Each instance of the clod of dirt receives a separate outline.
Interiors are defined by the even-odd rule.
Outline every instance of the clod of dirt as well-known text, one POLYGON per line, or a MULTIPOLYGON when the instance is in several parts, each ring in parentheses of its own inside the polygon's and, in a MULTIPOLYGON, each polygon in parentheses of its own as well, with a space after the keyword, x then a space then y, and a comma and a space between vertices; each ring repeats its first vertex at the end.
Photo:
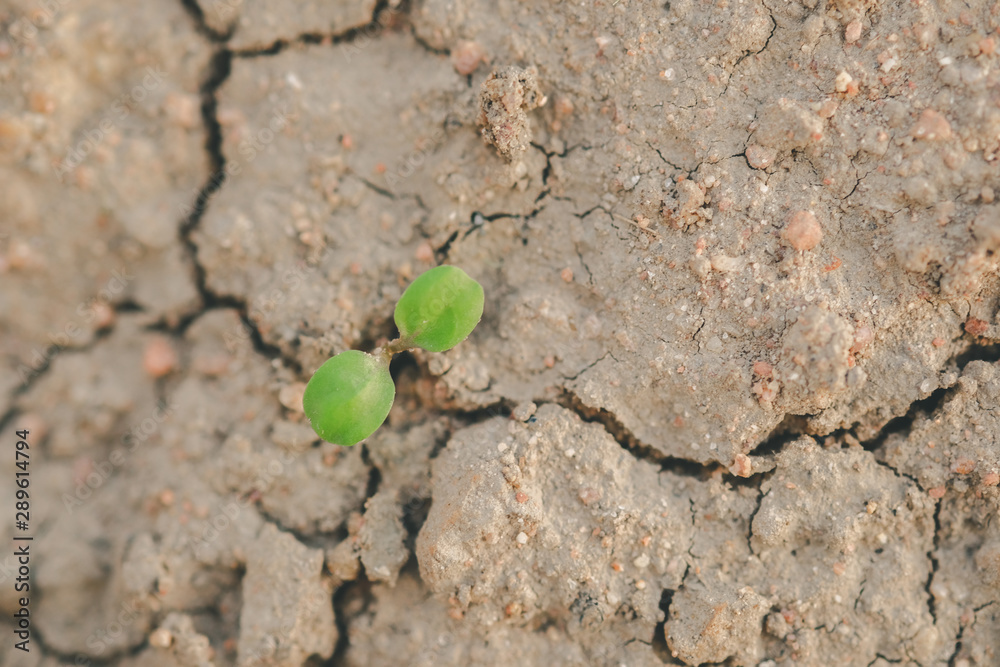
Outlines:
POLYGON ((721 593, 709 591, 703 586, 684 586, 673 595, 669 619, 665 628, 668 645, 674 655, 688 664, 719 663, 734 656, 737 664, 755 664, 762 653, 760 630, 762 620, 769 610, 770 604, 750 587, 721 593))
POLYGON ((640 625, 650 632, 658 619, 659 592, 665 587, 677 588, 684 573, 691 533, 688 504, 673 476, 629 455, 599 426, 584 423, 569 411, 554 405, 542 405, 530 424, 496 418, 456 433, 434 464, 434 496, 431 511, 416 541, 422 579, 437 593, 452 597, 456 609, 484 624, 509 619, 521 625, 541 613, 578 615, 585 626, 595 628, 612 619, 621 605, 631 609, 640 625))
POLYGON ((879 649, 889 659, 902 658, 909 638, 921 637, 920 655, 931 656, 945 648, 926 605, 925 585, 932 566, 927 557, 934 541, 934 503, 913 481, 878 463, 873 454, 860 448, 825 450, 807 437, 786 446, 777 457, 775 473, 762 484, 760 507, 753 519, 750 541, 766 573, 762 579, 748 578, 756 590, 766 590, 783 616, 772 628, 789 648, 799 647, 799 656, 805 663, 842 654, 844 664, 857 664, 852 657, 873 655, 879 649), (846 645, 839 636, 852 637, 846 645), (785 631, 782 621, 791 625, 785 631))
POLYGON ((542 631, 499 623, 488 626, 479 626, 458 618, 450 611, 447 603, 430 594, 413 574, 404 574, 395 589, 381 584, 373 587, 373 599, 367 612, 353 618, 350 625, 351 649, 347 652, 345 664, 351 667, 394 667, 400 664, 401 656, 405 656, 405 663, 414 667, 458 667, 468 665, 487 667, 502 667, 512 665, 558 665, 562 667, 582 667, 625 664, 637 667, 656 667, 662 664, 647 646, 648 637, 640 641, 621 640, 595 646, 588 645, 598 638, 592 633, 576 638, 569 636, 565 629, 553 624, 542 631))
POLYGON ((775 368, 776 375, 782 386, 782 398, 788 402, 788 411, 795 413, 806 413, 827 407, 853 383, 863 382, 864 378, 861 369, 852 370, 849 360, 849 351, 854 342, 854 329, 843 317, 817 306, 811 306, 800 314, 783 339, 780 361, 775 368))
POLYGON ((386 492, 378 492, 365 503, 364 521, 358 534, 360 558, 369 580, 385 582, 394 586, 399 573, 409 556, 409 551, 404 544, 407 534, 402 522, 403 511, 396 493, 386 492))
POLYGON ((676 194, 674 198, 664 202, 664 217, 677 228, 683 228, 692 224, 698 224, 704 220, 704 213, 702 209, 705 202, 705 189, 697 183, 687 178, 676 185, 676 194))
POLYGON ((146 655, 147 659, 170 657, 179 665, 196 665, 200 667, 208 667, 214 664, 213 658, 215 653, 207 637, 196 630, 191 615, 171 611, 155 631, 150 635, 151 655, 146 655))
POLYGON ((926 489, 944 487, 962 493, 996 486, 996 476, 1000 471, 1000 453, 996 446, 996 434, 1000 432, 1000 417, 993 408, 1000 399, 1000 370, 995 363, 971 361, 957 379, 951 378, 954 388, 948 392, 942 404, 931 413, 918 416, 908 434, 892 434, 878 451, 879 457, 898 470, 912 476, 926 489))
POLYGON ((500 154, 510 163, 526 151, 532 139, 531 127, 527 112, 545 104, 546 99, 540 91, 537 80, 537 69, 510 66, 493 71, 480 87, 480 111, 477 120, 485 141, 495 147, 500 154))
POLYGON ((795 211, 791 216, 788 223, 782 232, 782 238, 796 250, 805 251, 814 249, 820 242, 822 238, 822 228, 813 213, 807 210, 795 211))
POLYGON ((780 151, 787 151, 804 148, 823 139, 823 121, 812 111, 800 102, 786 98, 782 98, 765 106, 760 112, 756 130, 753 135, 754 140, 763 146, 780 151))
POLYGON ((746 158, 751 167, 758 169, 765 170, 772 165, 777 154, 777 151, 757 144, 751 144, 747 146, 745 153, 746 158))
POLYGON ((238 644, 238 664, 280 667, 298 667, 311 655, 329 658, 339 635, 334 620, 329 582, 322 577, 323 552, 305 547, 293 537, 267 523, 249 553, 243 583, 243 604, 240 616, 240 636, 238 644))

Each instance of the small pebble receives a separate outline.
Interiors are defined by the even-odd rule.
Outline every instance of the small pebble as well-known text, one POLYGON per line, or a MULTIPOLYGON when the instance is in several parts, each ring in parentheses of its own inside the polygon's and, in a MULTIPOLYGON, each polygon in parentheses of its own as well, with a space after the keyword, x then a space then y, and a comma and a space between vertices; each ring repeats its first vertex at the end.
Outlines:
POLYGON ((95 330, 100 330, 108 328, 114 324, 116 317, 115 311, 110 305, 102 301, 100 301, 94 304, 92 311, 94 315, 93 326, 95 330))
POLYGON ((278 398, 280 403, 289 410, 300 413, 304 412, 303 400, 306 384, 301 382, 296 382, 283 386, 279 391, 278 398))
POLYGON ((432 262, 434 258, 434 252, 432 246, 427 242, 425 241, 419 244, 415 252, 415 257, 418 261, 428 263, 432 262))
POLYGON ((523 545, 528 541, 528 535, 522 531, 517 534, 516 539, 517 543, 523 545))
POLYGON ((862 32, 862 24, 858 19, 853 20, 846 26, 844 39, 846 43, 851 44, 856 42, 860 39, 862 32))
POLYGON ((171 644, 173 640, 172 633, 165 628, 158 628, 150 634, 149 641, 150 645, 157 648, 168 648, 171 644))
POLYGON ((563 281, 567 283, 571 283, 574 278, 574 274, 571 268, 566 267, 562 270, 560 274, 563 281))
POLYGON ((484 61, 486 57, 486 53, 483 47, 476 42, 465 40, 459 42, 453 50, 451 54, 452 65, 459 74, 465 76, 472 74, 484 61))
POLYGON ((843 93, 847 91, 850 84, 852 83, 853 79, 846 71, 842 71, 836 76, 834 85, 836 93, 837 92, 843 93))
POLYGON ((989 327, 988 323, 983 320, 975 318, 970 316, 964 324, 964 328, 966 332, 974 336, 981 336, 985 334, 989 327))
POLYGON ((160 378, 168 374, 175 369, 178 363, 178 356, 172 344, 166 339, 162 337, 154 337, 147 343, 143 357, 143 366, 147 374, 154 378, 160 378))
POLYGON ((959 457, 952 466, 952 471, 958 474, 965 475, 973 472, 976 466, 976 462, 971 459, 964 457, 959 457))
POLYGON ((734 475, 745 478, 749 477, 752 473, 752 464, 750 458, 743 454, 737 454, 734 458, 733 464, 729 467, 729 471, 734 475))
POLYGON ((515 420, 525 422, 535 414, 537 407, 535 403, 529 401, 529 402, 520 403, 513 410, 511 415, 515 420))
POLYGON ((588 506, 598 501, 602 498, 602 492, 598 489, 591 487, 583 487, 578 491, 578 496, 580 500, 584 505, 588 506))

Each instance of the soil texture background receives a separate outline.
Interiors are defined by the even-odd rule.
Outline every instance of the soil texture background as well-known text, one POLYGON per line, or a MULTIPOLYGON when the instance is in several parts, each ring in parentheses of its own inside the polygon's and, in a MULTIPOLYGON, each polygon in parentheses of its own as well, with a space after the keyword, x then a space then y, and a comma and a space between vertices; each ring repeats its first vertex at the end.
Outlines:
POLYGON ((6 545, 0 556, 0 664, 23 666, 703 665, 986 666, 1000 664, 1000 177, 1000 4, 989 0, 715 0, 540 2, 469 0, 149 0, 0 0, 0 423, 3 544, 14 544, 15 430, 31 431, 31 653, 14 648, 17 561, 6 545), (303 384, 325 359, 347 349, 370 350, 394 336, 392 307, 412 278, 440 263, 459 265, 486 288, 485 317, 469 339, 445 354, 405 353, 392 362, 398 397, 386 424, 366 442, 347 449, 319 441, 302 413, 303 384))

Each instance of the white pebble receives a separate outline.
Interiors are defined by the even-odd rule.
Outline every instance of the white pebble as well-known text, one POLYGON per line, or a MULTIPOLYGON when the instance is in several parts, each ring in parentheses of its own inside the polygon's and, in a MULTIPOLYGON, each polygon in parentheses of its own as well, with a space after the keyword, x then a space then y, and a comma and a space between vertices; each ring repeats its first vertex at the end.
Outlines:
POLYGON ((525 532, 522 531, 517 534, 516 539, 517 542, 522 545, 526 544, 528 537, 525 532))

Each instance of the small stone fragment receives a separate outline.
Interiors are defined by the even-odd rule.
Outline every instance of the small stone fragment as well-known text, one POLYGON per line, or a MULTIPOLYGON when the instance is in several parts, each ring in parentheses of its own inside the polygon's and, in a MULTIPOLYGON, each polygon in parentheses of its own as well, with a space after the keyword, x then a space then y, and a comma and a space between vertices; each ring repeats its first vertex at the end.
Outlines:
POLYGON ((149 644, 154 647, 159 648, 167 648, 171 645, 173 638, 171 632, 165 628, 158 628, 151 633, 149 639, 149 644))
POLYGON ((433 261, 434 257, 434 252, 432 246, 427 242, 425 241, 419 244, 415 252, 415 257, 419 262, 429 263, 433 261))
POLYGON ((303 404, 303 400, 306 384, 301 382, 296 382, 281 387, 278 397, 281 404, 288 409, 294 412, 302 413, 304 411, 303 404))
POLYGON ((952 466, 952 471, 957 474, 963 475, 970 474, 976 468, 976 462, 966 457, 959 457, 952 466))
POLYGON ((733 464, 729 467, 729 471, 734 475, 745 478, 750 477, 752 473, 752 463, 750 458, 744 454, 740 453, 735 456, 733 464))
POLYGON ((965 331, 971 335, 979 337, 984 335, 988 331, 989 327, 988 323, 983 320, 975 318, 970 316, 966 321, 964 325, 965 331))
POLYGON ((525 422, 529 420, 535 413, 537 409, 537 405, 533 402, 528 401, 518 404, 513 410, 511 414, 512 418, 518 421, 525 422))
POLYGON ((836 92, 844 93, 848 90, 848 86, 852 83, 853 79, 846 71, 842 71, 835 77, 835 88, 836 92))
POLYGON ((851 44, 855 43, 860 39, 862 32, 862 25, 860 20, 854 18, 846 27, 844 37, 846 43, 851 44))
POLYGON ((738 271, 741 267, 742 263, 738 258, 734 258, 726 255, 718 254, 720 255, 713 255, 710 259, 711 264, 713 269, 721 273, 732 273, 738 271))

